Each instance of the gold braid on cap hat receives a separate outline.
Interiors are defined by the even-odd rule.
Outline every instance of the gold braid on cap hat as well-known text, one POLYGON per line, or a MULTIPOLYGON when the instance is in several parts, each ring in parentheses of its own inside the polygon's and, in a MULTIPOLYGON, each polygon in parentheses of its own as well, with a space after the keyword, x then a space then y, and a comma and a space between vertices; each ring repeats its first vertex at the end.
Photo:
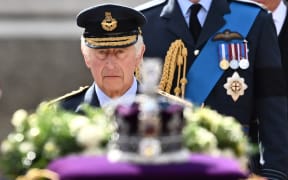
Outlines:
POLYGON ((137 35, 129 35, 131 36, 114 37, 96 38, 85 38, 86 42, 93 46, 97 47, 100 46, 119 46, 128 45, 136 41, 137 41, 137 35))
POLYGON ((175 96, 176 96, 180 97, 184 99, 185 93, 185 87, 187 83, 186 75, 187 59, 187 49, 182 41, 183 40, 174 40, 176 41, 172 42, 166 55, 161 79, 159 85, 159 89, 167 93, 170 93, 175 73, 176 66, 177 64, 178 70, 177 81, 177 85, 174 91, 175 96), (182 78, 181 76, 182 73, 182 78))

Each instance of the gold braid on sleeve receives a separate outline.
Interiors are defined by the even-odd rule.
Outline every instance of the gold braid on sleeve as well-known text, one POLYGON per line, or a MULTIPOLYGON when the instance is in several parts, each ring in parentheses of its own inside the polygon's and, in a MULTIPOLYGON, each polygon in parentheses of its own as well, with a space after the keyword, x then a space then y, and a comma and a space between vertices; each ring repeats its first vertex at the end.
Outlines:
POLYGON ((174 77, 176 77, 175 73, 176 67, 177 65, 177 79, 176 86, 174 89, 174 95, 178 97, 180 97, 184 99, 185 93, 185 87, 187 83, 186 75, 187 59, 187 49, 181 39, 172 42, 166 54, 165 60, 163 68, 162 75, 159 85, 159 90, 163 91, 170 94, 171 92, 170 93, 172 86, 174 77))

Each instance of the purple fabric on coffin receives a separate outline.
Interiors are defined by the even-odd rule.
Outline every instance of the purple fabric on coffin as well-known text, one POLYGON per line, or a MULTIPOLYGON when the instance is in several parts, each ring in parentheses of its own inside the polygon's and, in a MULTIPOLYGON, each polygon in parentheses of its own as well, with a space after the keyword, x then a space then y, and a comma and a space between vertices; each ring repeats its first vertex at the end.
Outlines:
POLYGON ((246 178, 247 174, 240 170, 239 164, 235 160, 227 158, 219 157, 217 158, 204 155, 192 154, 190 157, 188 162, 177 164, 155 165, 140 165, 122 162, 120 163, 112 163, 104 156, 69 156, 58 159, 49 164, 48 169, 52 170, 60 175, 61 180, 91 180, 93 179, 102 180, 106 179, 111 180, 118 180, 123 179, 127 180, 132 179, 149 179, 153 178, 177 179, 181 180, 186 179, 209 180, 213 179, 222 180, 237 180, 246 178))

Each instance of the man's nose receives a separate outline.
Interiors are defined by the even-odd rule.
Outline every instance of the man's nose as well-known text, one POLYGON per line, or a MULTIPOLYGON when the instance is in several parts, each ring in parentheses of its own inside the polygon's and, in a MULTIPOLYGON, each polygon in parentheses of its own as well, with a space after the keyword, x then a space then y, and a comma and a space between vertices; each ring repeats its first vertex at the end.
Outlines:
POLYGON ((113 69, 115 66, 116 62, 116 58, 114 54, 113 53, 109 53, 107 57, 106 64, 107 67, 111 69, 113 69))

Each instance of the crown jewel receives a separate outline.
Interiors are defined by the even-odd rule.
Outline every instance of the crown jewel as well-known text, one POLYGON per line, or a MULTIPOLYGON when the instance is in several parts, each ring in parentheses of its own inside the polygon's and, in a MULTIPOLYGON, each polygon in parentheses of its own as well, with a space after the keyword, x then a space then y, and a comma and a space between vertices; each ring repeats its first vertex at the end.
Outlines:
POLYGON ((189 153, 182 146, 182 139, 181 135, 184 124, 184 119, 183 114, 184 106, 177 103, 173 103, 169 101, 164 97, 156 93, 159 77, 161 73, 161 66, 158 60, 145 60, 141 68, 142 72, 142 82, 141 86, 142 94, 137 95, 135 100, 131 105, 119 104, 115 107, 114 115, 117 125, 117 132, 113 139, 110 153, 107 154, 111 161, 127 161, 139 163, 163 163, 179 161, 186 161, 189 153))

